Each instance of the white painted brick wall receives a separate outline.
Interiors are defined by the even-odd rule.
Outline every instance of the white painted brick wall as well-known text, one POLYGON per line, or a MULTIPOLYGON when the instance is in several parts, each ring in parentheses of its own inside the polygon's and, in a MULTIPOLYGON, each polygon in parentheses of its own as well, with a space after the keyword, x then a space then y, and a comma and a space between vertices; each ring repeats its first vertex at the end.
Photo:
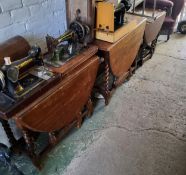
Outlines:
POLYGON ((21 8, 22 6, 22 1, 20 0, 0 0, 1 8, 4 12, 18 8, 21 8))
MULTIPOLYGON (((0 43, 16 35, 21 35, 29 41, 31 45, 35 44, 39 44, 44 52, 46 51, 46 47, 45 36, 48 34, 56 37, 63 33, 66 29, 66 17, 65 4, 65 0, 0 0, 0 43)), ((0 125, 0 143, 3 143, 9 146, 9 143, 5 133, 3 131, 1 124, 0 125)), ((18 134, 19 137, 18 132, 13 132, 18 134)))
POLYGON ((56 37, 63 33, 66 29, 66 17, 65 0, 0 0, 0 43, 16 35, 21 35, 29 41, 31 45, 35 44, 39 44, 44 52, 46 51, 46 47, 45 36, 48 34, 56 37))
POLYGON ((4 13, 0 15, 0 28, 3 28, 11 24, 11 17, 9 13, 4 13))

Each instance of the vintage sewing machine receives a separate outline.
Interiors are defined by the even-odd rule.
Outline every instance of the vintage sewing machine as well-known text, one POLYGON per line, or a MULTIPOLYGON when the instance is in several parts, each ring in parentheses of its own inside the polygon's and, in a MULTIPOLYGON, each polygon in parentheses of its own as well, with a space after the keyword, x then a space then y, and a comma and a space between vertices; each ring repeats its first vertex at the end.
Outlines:
POLYGON ((86 38, 87 42, 90 43, 94 40, 95 36, 95 30, 94 32, 95 26, 95 4, 96 6, 95 0, 66 0, 66 4, 67 26, 69 28, 71 23, 75 21, 77 18, 77 14, 79 15, 81 22, 89 26, 90 30, 90 32, 88 36, 86 38))
POLYGON ((87 45, 93 41, 95 37, 95 33, 94 29, 95 23, 95 0, 84 0, 82 3, 82 0, 66 0, 67 23, 68 30, 62 35, 57 38, 54 38, 50 36, 47 36, 46 39, 48 49, 48 53, 45 58, 44 61, 49 66, 58 68, 62 66, 66 63, 73 57, 78 55, 84 51, 88 48, 87 45))
POLYGON ((12 113, 12 109, 14 108, 23 101, 25 102, 26 99, 30 97, 34 94, 42 89, 41 87, 45 86, 50 80, 55 79, 55 75, 50 71, 44 67, 43 60, 41 54, 41 49, 37 46, 33 46, 29 52, 28 51, 28 56, 19 60, 13 62, 12 63, 10 58, 9 57, 5 57, 4 59, 5 63, 4 64, 0 69, 0 117, 7 119, 9 115, 9 112, 12 113))
POLYGON ((80 12, 81 11, 77 11, 77 19, 69 25, 69 30, 64 33, 64 34, 57 38, 54 38, 48 35, 47 36, 46 38, 48 50, 49 53, 44 61, 48 64, 55 67, 59 67, 76 55, 77 55, 87 46, 87 42, 86 37, 90 34, 90 30, 89 26, 81 22, 81 17, 79 16, 80 12))
POLYGON ((98 30, 102 30, 108 32, 112 32, 116 31, 116 30, 124 25, 125 19, 124 17, 127 10, 129 10, 131 6, 130 2, 127 0, 123 0, 118 3, 118 1, 101 1, 103 2, 98 1, 97 6, 97 18, 96 27, 98 30))
POLYGON ((105 41, 112 43, 114 43, 120 39, 125 35, 131 30, 136 28, 137 24, 137 22, 134 18, 133 21, 129 21, 126 15, 126 12, 130 9, 131 5, 130 1, 128 0, 124 0, 118 1, 114 0, 110 0, 108 1, 97 1, 97 10, 96 29, 96 39, 102 40, 105 41))

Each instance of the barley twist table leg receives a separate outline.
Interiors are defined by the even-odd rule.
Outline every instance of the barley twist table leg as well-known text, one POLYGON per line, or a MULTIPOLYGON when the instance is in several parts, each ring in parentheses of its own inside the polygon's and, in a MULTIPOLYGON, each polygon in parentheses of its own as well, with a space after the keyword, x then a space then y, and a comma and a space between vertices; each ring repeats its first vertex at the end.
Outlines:
POLYGON ((27 145, 27 149, 28 153, 31 158, 35 158, 36 157, 35 152, 35 145, 32 138, 31 138, 28 130, 24 129, 22 129, 23 136, 25 141, 27 145))
POLYGON ((110 96, 109 87, 109 79, 110 71, 108 61, 105 60, 105 71, 104 80, 104 84, 105 98, 104 96, 105 100, 105 104, 108 105, 110 96))

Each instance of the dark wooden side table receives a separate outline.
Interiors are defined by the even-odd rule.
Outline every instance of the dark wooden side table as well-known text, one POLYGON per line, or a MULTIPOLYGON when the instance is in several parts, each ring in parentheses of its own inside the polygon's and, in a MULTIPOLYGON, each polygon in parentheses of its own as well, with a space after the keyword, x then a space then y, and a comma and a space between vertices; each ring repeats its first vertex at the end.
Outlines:
POLYGON ((104 96, 106 106, 109 102, 109 99, 111 95, 111 90, 119 85, 124 82, 124 81, 129 75, 132 71, 131 67, 133 63, 134 62, 143 39, 144 32, 146 24, 146 19, 141 17, 131 15, 127 14, 126 16, 128 20, 128 22, 133 21, 135 20, 136 24, 136 27, 131 28, 131 31, 130 28, 127 34, 126 34, 120 39, 114 43, 104 42, 106 41, 96 40, 95 43, 99 49, 99 56, 104 59, 104 63, 103 61, 104 67, 104 83, 96 87, 103 96, 104 96), (110 82, 110 74, 114 77, 114 81, 110 82), (111 83, 111 88, 108 87, 111 83))
MULTIPOLYGON (((67 131, 75 125, 79 128, 85 115, 91 116, 93 109, 91 98, 91 94, 95 81, 99 64, 99 59, 96 55, 98 47, 94 45, 90 45, 82 51, 79 55, 75 56, 59 68, 49 67, 54 73, 55 76, 44 83, 40 85, 23 98, 22 98, 17 101, 12 101, 8 102, 3 100, 3 94, 1 91, 0 102, 0 120, 13 148, 17 143, 17 142, 8 123, 9 118, 15 120, 17 126, 21 129, 26 146, 26 151, 36 167, 41 168, 40 163, 40 158, 56 144, 58 143, 67 131), (40 154, 36 154, 36 142, 35 133, 48 133, 49 143, 46 145, 46 149, 42 150, 40 154)), ((25 50, 16 49, 16 53, 12 53, 11 47, 20 47, 15 43, 20 41, 20 38, 16 39, 10 46, 9 43, 7 53, 10 48, 11 57, 15 54, 20 56, 22 52, 25 55, 25 50)), ((4 49, 0 51, 4 54, 4 49)))

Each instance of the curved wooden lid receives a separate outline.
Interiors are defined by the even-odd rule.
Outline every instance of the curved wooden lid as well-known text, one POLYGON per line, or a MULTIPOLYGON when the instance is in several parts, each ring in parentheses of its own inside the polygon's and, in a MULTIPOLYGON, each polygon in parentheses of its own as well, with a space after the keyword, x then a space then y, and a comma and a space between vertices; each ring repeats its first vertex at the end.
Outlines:
POLYGON ((11 61, 16 61, 14 60, 20 59, 26 56, 27 56, 29 49, 30 51, 30 47, 29 43, 22 37, 20 36, 16 36, 2 43, 0 43, 0 65, 4 64, 4 57, 11 57, 11 61))

